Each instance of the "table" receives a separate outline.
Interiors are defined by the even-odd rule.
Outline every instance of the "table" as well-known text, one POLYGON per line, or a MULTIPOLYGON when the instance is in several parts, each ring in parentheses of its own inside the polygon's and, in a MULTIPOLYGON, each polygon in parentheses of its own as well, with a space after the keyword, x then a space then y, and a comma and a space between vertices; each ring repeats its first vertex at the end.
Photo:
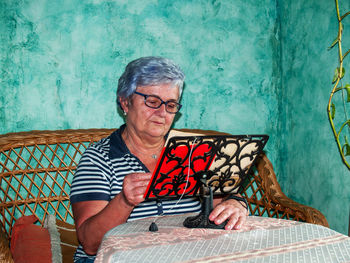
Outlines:
POLYGON ((344 235, 325 227, 317 225, 288 220, 253 216, 249 216, 246 223, 241 230, 190 229, 182 226, 184 220, 190 214, 177 216, 166 216, 158 219, 157 223, 159 230, 151 233, 148 229, 154 218, 141 219, 123 224, 107 232, 97 253, 96 262, 150 262, 154 263, 175 262, 197 263, 202 262, 291 262, 317 262, 350 262, 350 237, 344 235))

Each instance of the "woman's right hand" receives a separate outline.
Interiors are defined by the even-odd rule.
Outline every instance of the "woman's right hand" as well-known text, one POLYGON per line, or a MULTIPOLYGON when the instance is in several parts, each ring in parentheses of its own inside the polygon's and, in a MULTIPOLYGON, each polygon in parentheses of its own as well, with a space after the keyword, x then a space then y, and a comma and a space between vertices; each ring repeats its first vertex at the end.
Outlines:
POLYGON ((152 175, 151 173, 134 173, 132 174, 126 175, 123 182, 123 188, 121 192, 127 204, 131 206, 135 206, 144 201, 144 194, 146 190, 152 175))
POLYGON ((152 175, 149 173, 136 173, 125 176, 121 193, 115 196, 115 198, 108 202, 104 200, 83 201, 72 204, 72 205, 78 237, 86 252, 90 254, 96 254, 98 248, 105 233, 112 228, 125 222, 126 222, 130 214, 135 206, 144 200, 144 193, 146 190, 152 175), (93 231, 94 235, 90 235, 93 231))

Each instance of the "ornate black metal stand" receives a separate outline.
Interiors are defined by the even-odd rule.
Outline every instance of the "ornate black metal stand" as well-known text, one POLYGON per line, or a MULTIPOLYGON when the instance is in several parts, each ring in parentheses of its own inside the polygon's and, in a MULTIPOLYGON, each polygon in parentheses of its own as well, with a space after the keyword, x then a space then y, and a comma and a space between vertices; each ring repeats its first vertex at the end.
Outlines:
POLYGON ((186 218, 184 222, 183 223, 184 226, 190 228, 207 228, 220 229, 224 229, 226 222, 223 223, 219 225, 217 225, 212 221, 209 220, 209 215, 210 213, 213 209, 213 193, 211 188, 206 186, 205 185, 205 190, 200 192, 202 193, 200 197, 202 204, 202 210, 199 215, 186 218))
MULTIPOLYGON (((145 196, 146 200, 151 199, 182 198, 188 196, 198 196, 198 190, 202 205, 202 209, 199 215, 187 218, 183 223, 185 227, 192 228, 206 228, 223 229, 227 222, 217 225, 209 220, 209 216, 213 209, 213 195, 219 195, 223 196, 238 191, 242 181, 243 181, 256 158, 261 152, 268 139, 268 135, 212 135, 210 136, 192 136, 176 137, 170 138, 157 166, 145 196)), ((151 231, 155 231, 154 224, 151 231)))

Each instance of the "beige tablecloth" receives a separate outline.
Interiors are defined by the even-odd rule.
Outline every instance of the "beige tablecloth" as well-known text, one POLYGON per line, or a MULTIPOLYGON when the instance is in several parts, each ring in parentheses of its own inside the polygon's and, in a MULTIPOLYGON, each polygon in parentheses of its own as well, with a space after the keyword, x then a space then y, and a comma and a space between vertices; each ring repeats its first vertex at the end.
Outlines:
POLYGON ((243 228, 239 230, 191 229, 181 226, 187 215, 169 216, 157 219, 158 232, 149 232, 148 228, 154 218, 142 219, 127 223, 114 228, 105 235, 97 255, 96 262, 150 262, 154 263, 175 262, 282 262, 328 263, 333 262, 350 262, 350 237, 321 226, 287 220, 250 216, 243 228))

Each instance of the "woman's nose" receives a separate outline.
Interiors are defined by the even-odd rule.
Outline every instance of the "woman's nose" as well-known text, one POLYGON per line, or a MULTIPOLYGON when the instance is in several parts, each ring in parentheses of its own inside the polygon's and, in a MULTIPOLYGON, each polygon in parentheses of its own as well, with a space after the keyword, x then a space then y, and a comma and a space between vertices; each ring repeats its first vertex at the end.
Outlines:
POLYGON ((157 109, 157 113, 158 111, 161 116, 165 116, 167 113, 166 109, 166 105, 164 103, 160 106, 161 107, 157 109))

